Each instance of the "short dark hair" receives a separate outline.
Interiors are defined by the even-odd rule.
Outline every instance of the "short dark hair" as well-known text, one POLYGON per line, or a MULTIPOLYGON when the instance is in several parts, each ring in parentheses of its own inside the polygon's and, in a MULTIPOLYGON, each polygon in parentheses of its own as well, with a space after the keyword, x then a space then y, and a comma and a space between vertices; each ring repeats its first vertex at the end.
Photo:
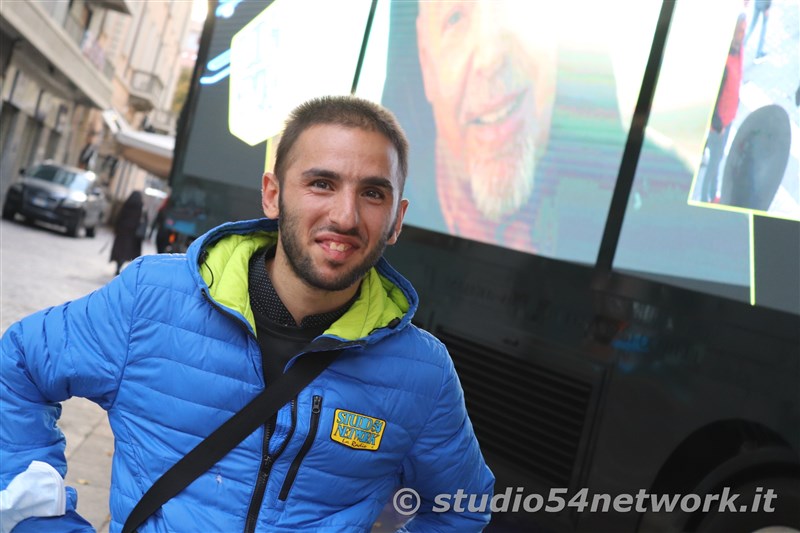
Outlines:
POLYGON ((316 125, 337 125, 380 132, 393 144, 397 153, 400 174, 399 185, 402 194, 408 170, 408 155, 409 145, 405 134, 393 113, 381 105, 362 98, 350 95, 343 96, 328 96, 311 99, 295 108, 290 114, 277 147, 274 172, 281 183, 289 163, 291 151, 300 135, 309 128, 316 125))

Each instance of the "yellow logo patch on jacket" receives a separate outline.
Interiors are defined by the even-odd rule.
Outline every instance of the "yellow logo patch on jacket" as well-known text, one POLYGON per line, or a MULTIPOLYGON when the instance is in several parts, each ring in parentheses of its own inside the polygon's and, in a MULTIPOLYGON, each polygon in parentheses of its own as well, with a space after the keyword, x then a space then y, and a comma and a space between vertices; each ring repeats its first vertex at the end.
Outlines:
POLYGON ((385 420, 380 419, 340 409, 335 409, 331 439, 354 449, 377 450, 380 445, 381 439, 386 426, 385 420))

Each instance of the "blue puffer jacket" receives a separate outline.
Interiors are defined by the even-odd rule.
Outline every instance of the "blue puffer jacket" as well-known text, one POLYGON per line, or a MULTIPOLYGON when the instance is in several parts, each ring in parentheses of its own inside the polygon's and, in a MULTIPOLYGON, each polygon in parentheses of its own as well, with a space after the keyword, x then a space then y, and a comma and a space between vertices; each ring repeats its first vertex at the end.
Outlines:
MULTIPOLYGON (((1 488, 33 460, 46 461, 65 475, 64 438, 54 424, 60 413, 60 402, 72 396, 85 396, 107 409, 115 440, 111 496, 111 532, 118 532, 134 505, 159 476, 265 388, 261 356, 248 299, 247 264, 254 251, 276 241, 276 222, 267 219, 222 225, 195 241, 186 255, 159 255, 140 258, 106 286, 81 299, 39 312, 13 325, 2 338, 0 452, 1 488)), ((492 494, 494 478, 484 462, 465 410, 462 391, 449 355, 438 340, 409 323, 417 306, 417 296, 410 284, 383 260, 363 280, 360 295, 347 313, 314 342, 335 340, 347 346, 340 357, 280 412, 268 443, 271 467, 262 468, 265 431, 260 428, 147 521, 139 532, 243 532, 248 518, 256 523, 255 531, 288 532, 368 531, 397 486, 413 487, 422 497, 420 512, 406 527, 410 531, 479 532, 489 520, 489 513, 431 512, 436 494, 492 494), (250 503, 267 474, 261 505, 250 503)), ((72 509, 64 517, 26 520, 18 525, 18 531, 81 531, 86 524, 72 509)))

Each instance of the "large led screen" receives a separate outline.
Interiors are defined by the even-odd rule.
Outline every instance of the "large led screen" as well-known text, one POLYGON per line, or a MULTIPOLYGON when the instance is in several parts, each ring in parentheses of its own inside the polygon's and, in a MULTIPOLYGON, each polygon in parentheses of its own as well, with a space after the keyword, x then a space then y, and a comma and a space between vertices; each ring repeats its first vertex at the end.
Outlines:
MULTIPOLYGON (((633 111, 647 61, 660 8, 659 1, 627 2, 624 14, 600 2, 449 1, 445 2, 380 2, 357 93, 378 99, 395 113, 411 138, 410 171, 405 193, 411 204, 405 222, 430 230, 556 258, 591 264, 595 262, 633 111)), ((659 167, 669 174, 688 172, 685 162, 665 147, 659 167)))
MULTIPOLYGON (((662 3, 657 0, 626 2, 623 10, 610 8, 607 3, 575 1, 555 2, 479 1, 379 2, 357 93, 378 100, 396 113, 411 142, 410 170, 405 195, 411 201, 405 222, 425 229, 562 260, 595 264, 662 3)), ((774 2, 767 25, 755 16, 761 2, 728 1, 700 2, 676 1, 655 95, 615 257, 614 268, 713 294, 754 302, 753 216, 800 219, 798 164, 798 3, 774 2), (735 30, 742 41, 742 72, 726 75, 735 30), (726 116, 725 136, 711 135, 722 107, 726 116), (729 91, 722 89, 735 79, 742 87, 733 105, 729 91)))

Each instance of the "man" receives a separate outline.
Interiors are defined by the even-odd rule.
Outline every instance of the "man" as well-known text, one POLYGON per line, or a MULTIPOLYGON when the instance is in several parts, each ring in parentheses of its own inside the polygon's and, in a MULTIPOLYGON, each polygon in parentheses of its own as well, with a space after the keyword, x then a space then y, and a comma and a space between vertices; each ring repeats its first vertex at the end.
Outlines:
MULTIPOLYGON (((436 494, 491 494, 494 480, 482 457, 465 410, 462 390, 444 345, 410 323, 418 302, 413 287, 381 258, 384 248, 398 240, 408 203, 401 197, 407 170, 407 140, 392 114, 379 106, 353 97, 332 97, 309 101, 293 111, 277 150, 275 172, 263 176, 262 203, 267 219, 225 224, 197 239, 185 255, 148 256, 138 259, 108 285, 82 299, 32 315, 11 327, 2 339, 2 377, 3 419, 0 428, 2 488, 37 459, 65 472, 63 437, 55 427, 60 401, 75 395, 89 397, 107 409, 115 439, 111 499, 112 530, 117 532, 143 493, 170 467, 302 357, 315 357, 315 351, 342 348, 339 357, 278 414, 147 520, 137 531, 368 531, 396 486, 403 484, 419 492, 422 504, 406 531, 479 531, 488 521, 488 512, 433 513, 436 494)), ((83 521, 70 506, 63 517, 21 521, 19 531, 78 531, 83 521)))
MULTIPOLYGON (((522 25, 514 21, 517 3, 465 2, 420 2, 416 25, 420 64, 426 97, 431 104, 437 130, 436 147, 436 185, 444 218, 450 232, 490 242, 500 231, 502 240, 524 248, 533 247, 527 232, 515 232, 513 228, 526 222, 515 216, 531 198, 538 161, 546 150, 550 132, 556 77, 556 49, 548 15, 540 12, 538 17, 526 19, 522 25)), ((547 4, 537 4, 537 9, 547 11, 547 4)))
POLYGON ((764 44, 767 24, 769 17, 769 12, 772 0, 755 0, 753 10, 752 20, 747 31, 744 42, 748 40, 760 18, 762 22, 761 29, 754 62, 758 63, 762 63, 766 55, 764 51, 764 44))
MULTIPOLYGON (((554 2, 418 2, 416 34, 422 82, 436 128, 435 185, 446 233, 546 256, 589 263, 595 260, 626 138, 620 115, 612 67, 605 36, 609 31, 598 24, 572 29, 557 22, 573 15, 570 9, 554 2)), ((597 7, 586 3, 570 3, 586 17, 598 16, 597 7)))

